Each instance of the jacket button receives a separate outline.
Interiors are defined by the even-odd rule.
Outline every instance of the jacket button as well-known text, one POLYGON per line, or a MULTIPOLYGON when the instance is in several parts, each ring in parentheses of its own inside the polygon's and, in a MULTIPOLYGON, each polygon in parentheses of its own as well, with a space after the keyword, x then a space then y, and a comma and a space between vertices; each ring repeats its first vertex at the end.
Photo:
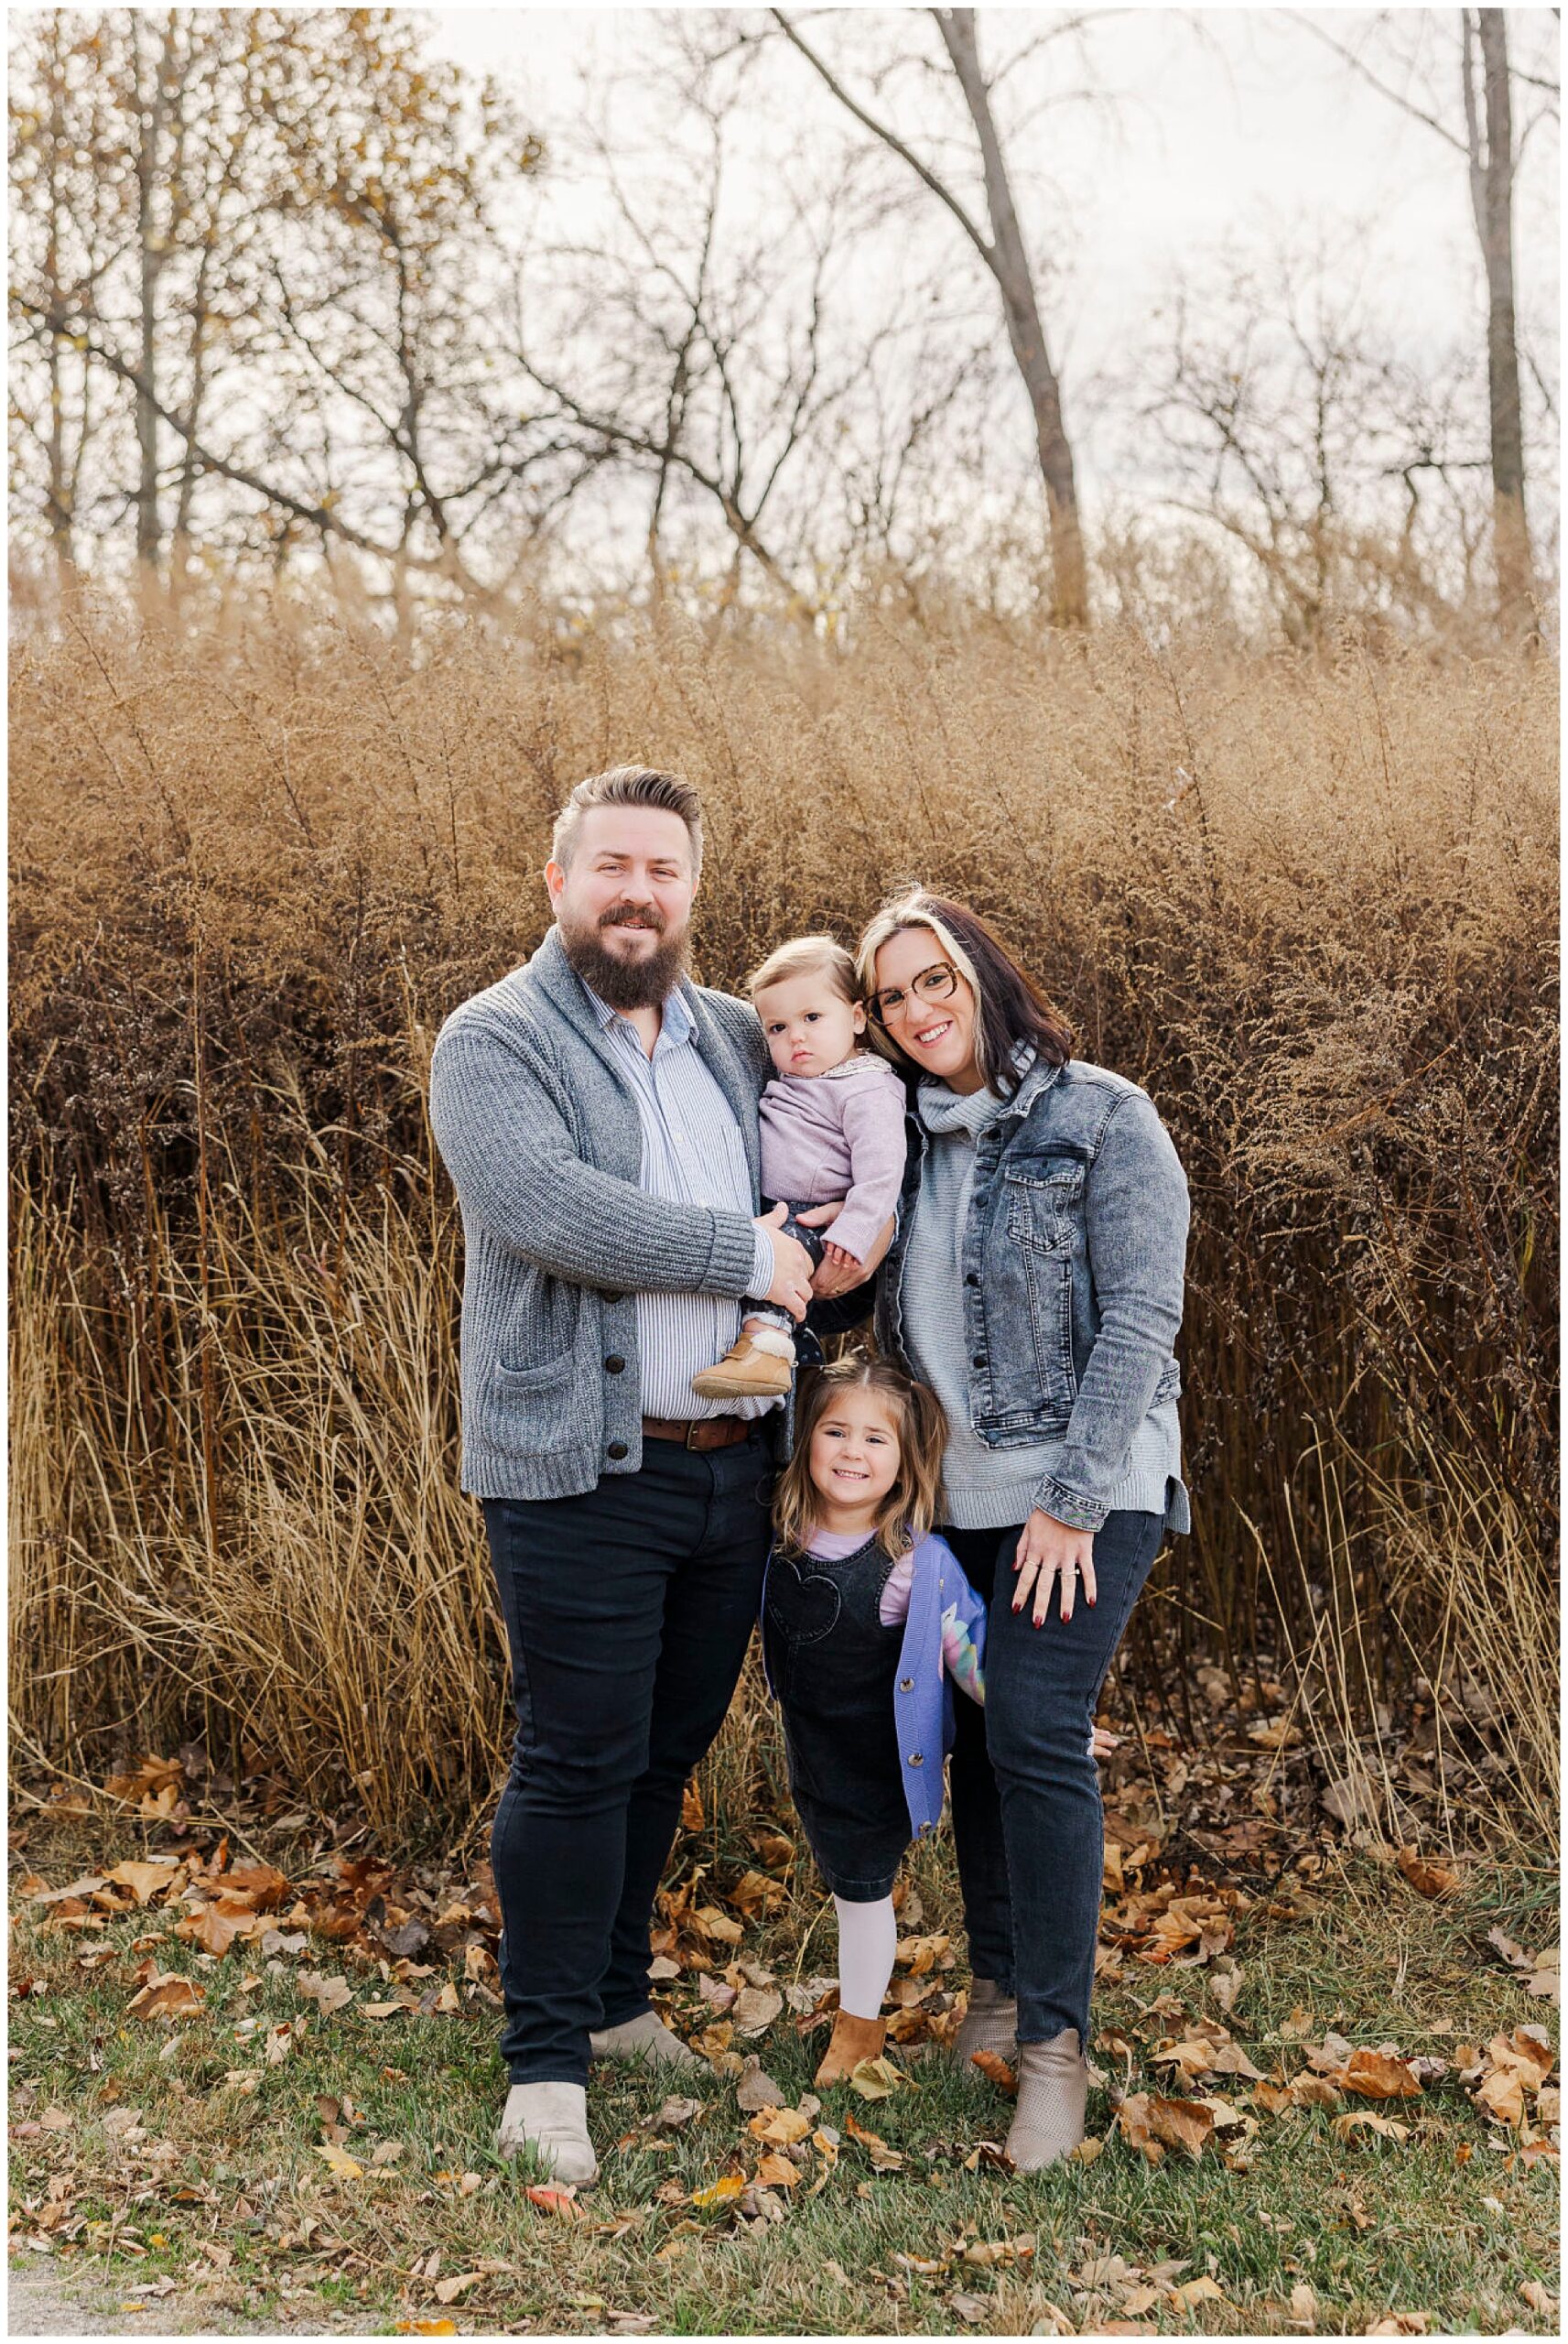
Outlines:
POLYGON ((923 1753, 918 1752, 910 1754, 907 1763, 914 1767, 921 1766, 924 1762, 923 1753))
POLYGON ((914 1679, 907 1677, 900 1680, 900 1690, 905 1692, 914 1689, 914 1679))
POLYGON ((984 1354, 975 1354, 972 1358, 972 1365, 977 1368, 984 1368, 986 1362, 984 1354))
POLYGON ((618 1374, 623 1372, 626 1364, 625 1359, 618 1355, 609 1355, 604 1362, 605 1371, 611 1374, 618 1374))
POLYGON ((980 1282, 979 1275, 975 1273, 968 1273, 965 1278, 965 1285, 971 1288, 978 1287, 980 1282))
POLYGON ((628 1453, 627 1444, 621 1441, 613 1441, 608 1445, 607 1454, 611 1460, 618 1461, 624 1459, 628 1453))

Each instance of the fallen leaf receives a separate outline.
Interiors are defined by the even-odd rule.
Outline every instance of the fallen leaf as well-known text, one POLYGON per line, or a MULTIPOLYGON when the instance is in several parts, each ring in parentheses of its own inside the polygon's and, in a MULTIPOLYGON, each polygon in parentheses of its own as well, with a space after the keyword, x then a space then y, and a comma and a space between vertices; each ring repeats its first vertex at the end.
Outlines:
POLYGON ((845 2135, 858 2142, 866 2149, 874 2170, 881 2172, 902 2170, 903 2161, 901 2154, 892 2150, 882 2137, 859 2124, 851 2112, 845 2117, 845 2135))
POLYGON ((1147 2122, 1152 2138, 1169 2147, 1180 2147, 1197 2158, 1215 2130, 1215 2116, 1203 2102, 1148 2094, 1147 2122))
POLYGON ((197 1943, 203 1950, 221 1958, 228 1952, 241 1926, 240 1918, 221 1913, 215 1905, 207 1904, 177 1925, 174 1934, 179 1938, 197 1943))
POLYGON ((1395 2311, 1372 2325, 1365 2331, 1368 2337, 1422 2335, 1427 2334, 1431 2315, 1419 2311, 1395 2311))
POLYGON ((47 2108, 38 2122, 43 2130, 59 2133, 68 2133, 76 2128, 77 2119, 68 2111, 58 2105, 52 2105, 47 2108))
POLYGON ((784 2096, 772 2078, 762 2069, 755 2054, 747 2056, 741 2076, 736 2086, 736 2101, 742 2112, 750 2113, 764 2108, 783 2106, 784 2096))
POLYGON ((587 2219, 586 2210, 577 2203, 573 2189, 552 2185, 538 2184, 529 2186, 525 2193, 528 2201, 540 2210, 553 2217, 568 2219, 587 2219))
POLYGON ((681 1829, 688 1832, 700 1833, 705 1827, 704 1808, 697 1785, 694 1778, 687 1783, 683 1792, 681 1806, 681 1829))
POLYGON ((705 1905, 689 1913, 685 1916, 687 1924, 695 1933, 722 1943, 737 1944, 743 1936, 742 1925, 716 1906, 705 1905))
POLYGON ((742 2193, 747 2185, 743 2177, 727 2174, 705 2187, 692 2193, 687 2202, 706 2209, 728 2204, 742 2193))
POLYGON ((1558 2299, 1542 2282, 1530 2280, 1520 2283, 1519 2293, 1530 2307, 1545 2316, 1554 2315, 1559 2307, 1558 2299))
POLYGON ((433 2290, 438 2301, 449 2305, 484 2275, 475 2270, 465 2273, 437 2281, 433 2290))
POLYGON ((314 2152, 330 2168, 337 2178, 350 2180, 362 2178, 364 2170, 362 2165, 334 2143, 316 2146, 314 2152))
POLYGON ((1404 2059, 1390 2056, 1374 2050, 1357 2048, 1342 2071, 1331 2079, 1344 2090, 1360 2097, 1379 2099, 1420 2097, 1422 2088, 1419 2080, 1404 2059))
POLYGON ((864 2099, 875 2100, 887 2097, 906 2080, 896 2067, 884 2056, 860 2060, 851 2071, 849 2080, 852 2089, 864 2099))
POLYGON ((342 1976, 330 1976, 311 1971, 301 1971, 295 1981, 297 1991, 304 1999, 315 2002, 324 2016, 348 2005, 353 1998, 347 1979, 342 1976))
POLYGON ((806 2137, 812 2128, 811 2119, 798 2111, 784 2107, 767 2108, 752 2118, 747 2129, 755 2138, 773 2145, 786 2146, 806 2137))
POLYGON ((458 2330, 456 2322, 449 2318, 425 2318, 401 2321, 397 2323, 395 2332, 401 2334, 444 2336, 456 2335, 458 2330))
POLYGON ((735 2029, 743 2037, 753 2038, 766 2031, 784 2010, 784 1998, 778 1991, 749 1986, 740 1991, 733 2005, 732 2014, 735 2029))
POLYGON ((1409 1883, 1423 1897, 1434 1899, 1453 1894, 1461 1886, 1460 1875, 1452 1866, 1420 1856, 1414 1847, 1405 1847, 1397 1850, 1396 1859, 1399 1869, 1409 1883))
POLYGON ((1336 2138, 1346 2143, 1352 2141, 1358 2131, 1370 2131, 1398 2142, 1403 2142, 1411 2136, 1411 2128, 1391 2119, 1363 2111, 1343 2114, 1331 2119, 1331 2129, 1336 2138))
POLYGON ((735 1986, 721 1979, 716 1979, 706 1972, 700 1973, 697 1981, 699 1997, 711 2007, 720 2013, 730 2010, 737 2001, 739 1991, 735 1986))
POLYGON ((800 2171, 788 2158, 775 2153, 771 2152, 758 2163, 756 2180, 765 2186, 791 2188, 796 2186, 800 2178, 800 2171))
POLYGON ((1223 2292, 1212 2277, 1203 2275, 1171 2289, 1171 2299, 1175 2306, 1184 2310, 1189 2310, 1198 2304, 1206 2302, 1226 2303, 1223 2292))
POLYGON ((728 1902, 752 1918, 770 1913, 782 1903, 784 1892, 781 1884, 761 1871, 750 1870, 726 1893, 728 1902))
POLYGON ((971 2064, 990 2081, 1008 2095, 1015 2095, 1018 2089, 1018 2080, 1015 2071, 1000 2055, 989 2050, 983 2050, 971 2055, 971 2064))
POLYGON ((648 1976, 654 1982, 665 1983, 679 1978, 682 1973, 679 1962, 664 1954, 659 1954, 649 1964, 648 1976))
POLYGON ((676 2130, 684 2126, 700 2112, 702 2103, 697 2099, 671 2097, 665 2100, 656 2114, 651 2121, 650 2129, 656 2131, 676 2130))
POLYGON ((130 1889, 137 1907, 146 1907, 160 1891, 166 1892, 173 1887, 180 1874, 177 1867, 127 1861, 121 1863, 103 1875, 103 1882, 130 1889))
POLYGON ((361 2014, 375 2020, 384 2020, 393 2015, 406 2013, 409 2006, 406 2002, 395 2000, 367 2002, 361 2006, 361 2014))
POLYGON ((151 2019, 189 2015, 200 2010, 205 2001, 204 1990, 193 1980, 178 1973, 155 1973, 127 2004, 128 2013, 145 2019, 151 2019))
POLYGON ((1297 2323, 1310 2328, 1315 2326, 1317 2317, 1317 2302, 1314 2290, 1303 2283, 1298 2283, 1291 2289, 1290 2306, 1292 2317, 1297 2323))

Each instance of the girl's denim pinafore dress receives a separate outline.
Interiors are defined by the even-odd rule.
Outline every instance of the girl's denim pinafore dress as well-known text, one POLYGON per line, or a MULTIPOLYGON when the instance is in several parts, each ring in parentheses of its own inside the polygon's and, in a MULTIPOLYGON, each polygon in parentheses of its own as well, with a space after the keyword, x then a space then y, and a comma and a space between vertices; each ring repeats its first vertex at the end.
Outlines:
POLYGON ((912 1833, 903 1780, 895 1709, 895 1684, 904 1626, 881 1624, 878 1606, 893 1562, 874 1536, 849 1556, 837 1559, 773 1550, 767 1571, 762 1619, 763 1661, 784 1717, 792 1795, 808 1842, 828 1889, 851 1902, 871 1902, 890 1894, 912 1833))

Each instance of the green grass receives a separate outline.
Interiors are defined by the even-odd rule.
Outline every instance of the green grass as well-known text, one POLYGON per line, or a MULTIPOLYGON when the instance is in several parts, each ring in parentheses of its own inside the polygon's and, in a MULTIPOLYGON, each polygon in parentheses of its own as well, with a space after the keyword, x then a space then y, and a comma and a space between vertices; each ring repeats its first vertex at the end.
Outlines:
MULTIPOLYGON (((577 2222, 539 2210, 489 2144, 503 2089, 490 2010, 373 2022, 352 2008, 323 2020, 296 1991, 298 1968, 345 1971, 363 2000, 367 1974, 324 1943, 271 1974, 242 1948, 209 1965, 151 1911, 82 1934, 42 1926, 39 1906, 20 1907, 11 1971, 46 1987, 10 2005, 14 2113, 32 2124, 57 2108, 70 2126, 16 2138, 11 2165, 14 2247, 49 2223, 59 2266, 99 2270, 116 2297, 167 2273, 180 2284, 167 2304, 381 2332, 412 2320, 602 2334, 629 2314, 666 2333, 1012 2333, 1104 2328, 1133 2284, 1165 2289, 1141 2317, 1162 2332, 1292 2333, 1292 2289, 1312 2288, 1318 2331, 1357 2333, 1393 2312, 1424 2312, 1433 2331, 1552 2333, 1556 2319, 1520 2296, 1525 2282, 1556 2289, 1555 2173, 1550 2162, 1526 2166, 1450 2074, 1394 2111, 1412 2127, 1408 2142, 1336 2139, 1327 2111, 1262 2115, 1246 2170, 1173 2152, 1153 2167, 1116 2134, 1103 2090, 1091 2096, 1091 2131, 1108 2137, 1098 2158, 1027 2180, 963 2160, 1005 2134, 1009 2103, 989 2085, 930 2056, 903 2060, 911 2086, 871 2106, 839 2089, 816 2118, 841 2129, 849 2111, 904 2160, 884 2175, 847 2134, 830 2171, 815 2152, 777 2221, 693 2208, 692 2194, 763 2154, 735 2107, 733 2078, 706 2072, 696 2086, 631 2070, 596 2069, 589 2108, 603 2173, 577 2222), (157 1964, 199 1977, 209 2002, 192 2021, 150 2024, 125 2015, 142 1937, 156 1934, 157 1964), (343 2144, 364 2177, 340 2179, 322 2158, 322 2098, 354 2103, 343 2144), (701 2099, 701 2114, 682 2128, 614 2145, 649 2122, 670 2089, 701 2099), (290 2056, 262 2067, 259 2037, 307 2008, 310 2024, 290 2056), (964 2249, 1033 2235, 1036 2251, 1023 2261, 968 2261, 964 2249), (1085 2266, 1114 2257, 1154 2277, 1085 2285, 1085 2266), (492 2265, 449 2310, 437 2300, 436 2281, 492 2265), (1206 2275, 1224 2296, 1184 2310, 1168 2290, 1206 2275), (139 2109, 144 2140, 114 2135, 114 2112, 139 2109), (224 2082, 242 2067, 258 2078, 248 2096, 224 2082), (937 2274, 913 2272, 899 2257, 946 2263, 937 2274), (85 1971, 79 1956, 103 1946, 112 1958, 85 1971), (377 2144, 396 2142, 395 2161, 372 2165, 377 2144)), ((1301 2065, 1281 2025, 1301 2011, 1357 2043, 1451 2058, 1457 2044, 1553 2015, 1510 1978, 1486 1941, 1494 1922, 1531 1946, 1556 1936, 1549 1876, 1517 1866, 1474 1867, 1459 1898, 1426 1904, 1390 1869, 1359 1858, 1350 1871, 1253 1905, 1237 1928, 1240 1983, 1227 2024, 1265 2075, 1301 2065)), ((1146 2053, 1176 2025, 1149 2007, 1163 1994, 1192 2016, 1218 2016, 1206 1970, 1130 1960, 1100 1988, 1095 2023, 1122 2029, 1146 2053)), ((755 2048, 792 2104, 808 2090, 820 2037, 799 2040, 785 2016, 755 2048)), ((790 1977, 799 1951, 799 1897, 737 1950, 790 1977)), ((926 1909, 944 1918, 952 1888, 941 1853, 921 1864, 926 1909)), ((808 1970, 829 1967, 832 1943, 818 1929, 805 1954, 808 1970)), ((1173 2089, 1141 2059, 1131 2089, 1173 2089)), ((1244 2106, 1246 2086, 1221 2078, 1217 2089, 1244 2106)))

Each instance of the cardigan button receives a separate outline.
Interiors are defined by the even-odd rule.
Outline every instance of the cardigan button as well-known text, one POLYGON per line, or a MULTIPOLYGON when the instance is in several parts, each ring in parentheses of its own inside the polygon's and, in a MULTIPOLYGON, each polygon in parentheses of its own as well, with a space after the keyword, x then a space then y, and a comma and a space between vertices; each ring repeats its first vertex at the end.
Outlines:
POLYGON ((974 1354, 972 1358, 972 1365, 977 1368, 983 1368, 986 1363, 985 1354, 974 1354))
POLYGON ((923 1753, 919 1752, 911 1753, 907 1763, 913 1767, 917 1767, 923 1764, 924 1761, 923 1753))
POLYGON ((605 1291, 602 1296, 602 1299, 606 1304, 614 1305, 621 1303, 625 1297, 622 1293, 605 1291))
POLYGON ((971 1288, 978 1287, 980 1282, 979 1275, 971 1272, 966 1275, 965 1285, 971 1288))
POLYGON ((900 1680, 899 1689, 904 1693, 914 1689, 914 1681, 913 1677, 907 1677, 900 1680))
POLYGON ((618 1461, 624 1459, 628 1453, 628 1445, 621 1441, 612 1441, 608 1445, 607 1455, 612 1460, 618 1461))
POLYGON ((627 1362, 622 1356, 613 1354, 607 1357, 604 1362, 605 1372, 611 1374, 619 1374, 624 1371, 627 1362))

